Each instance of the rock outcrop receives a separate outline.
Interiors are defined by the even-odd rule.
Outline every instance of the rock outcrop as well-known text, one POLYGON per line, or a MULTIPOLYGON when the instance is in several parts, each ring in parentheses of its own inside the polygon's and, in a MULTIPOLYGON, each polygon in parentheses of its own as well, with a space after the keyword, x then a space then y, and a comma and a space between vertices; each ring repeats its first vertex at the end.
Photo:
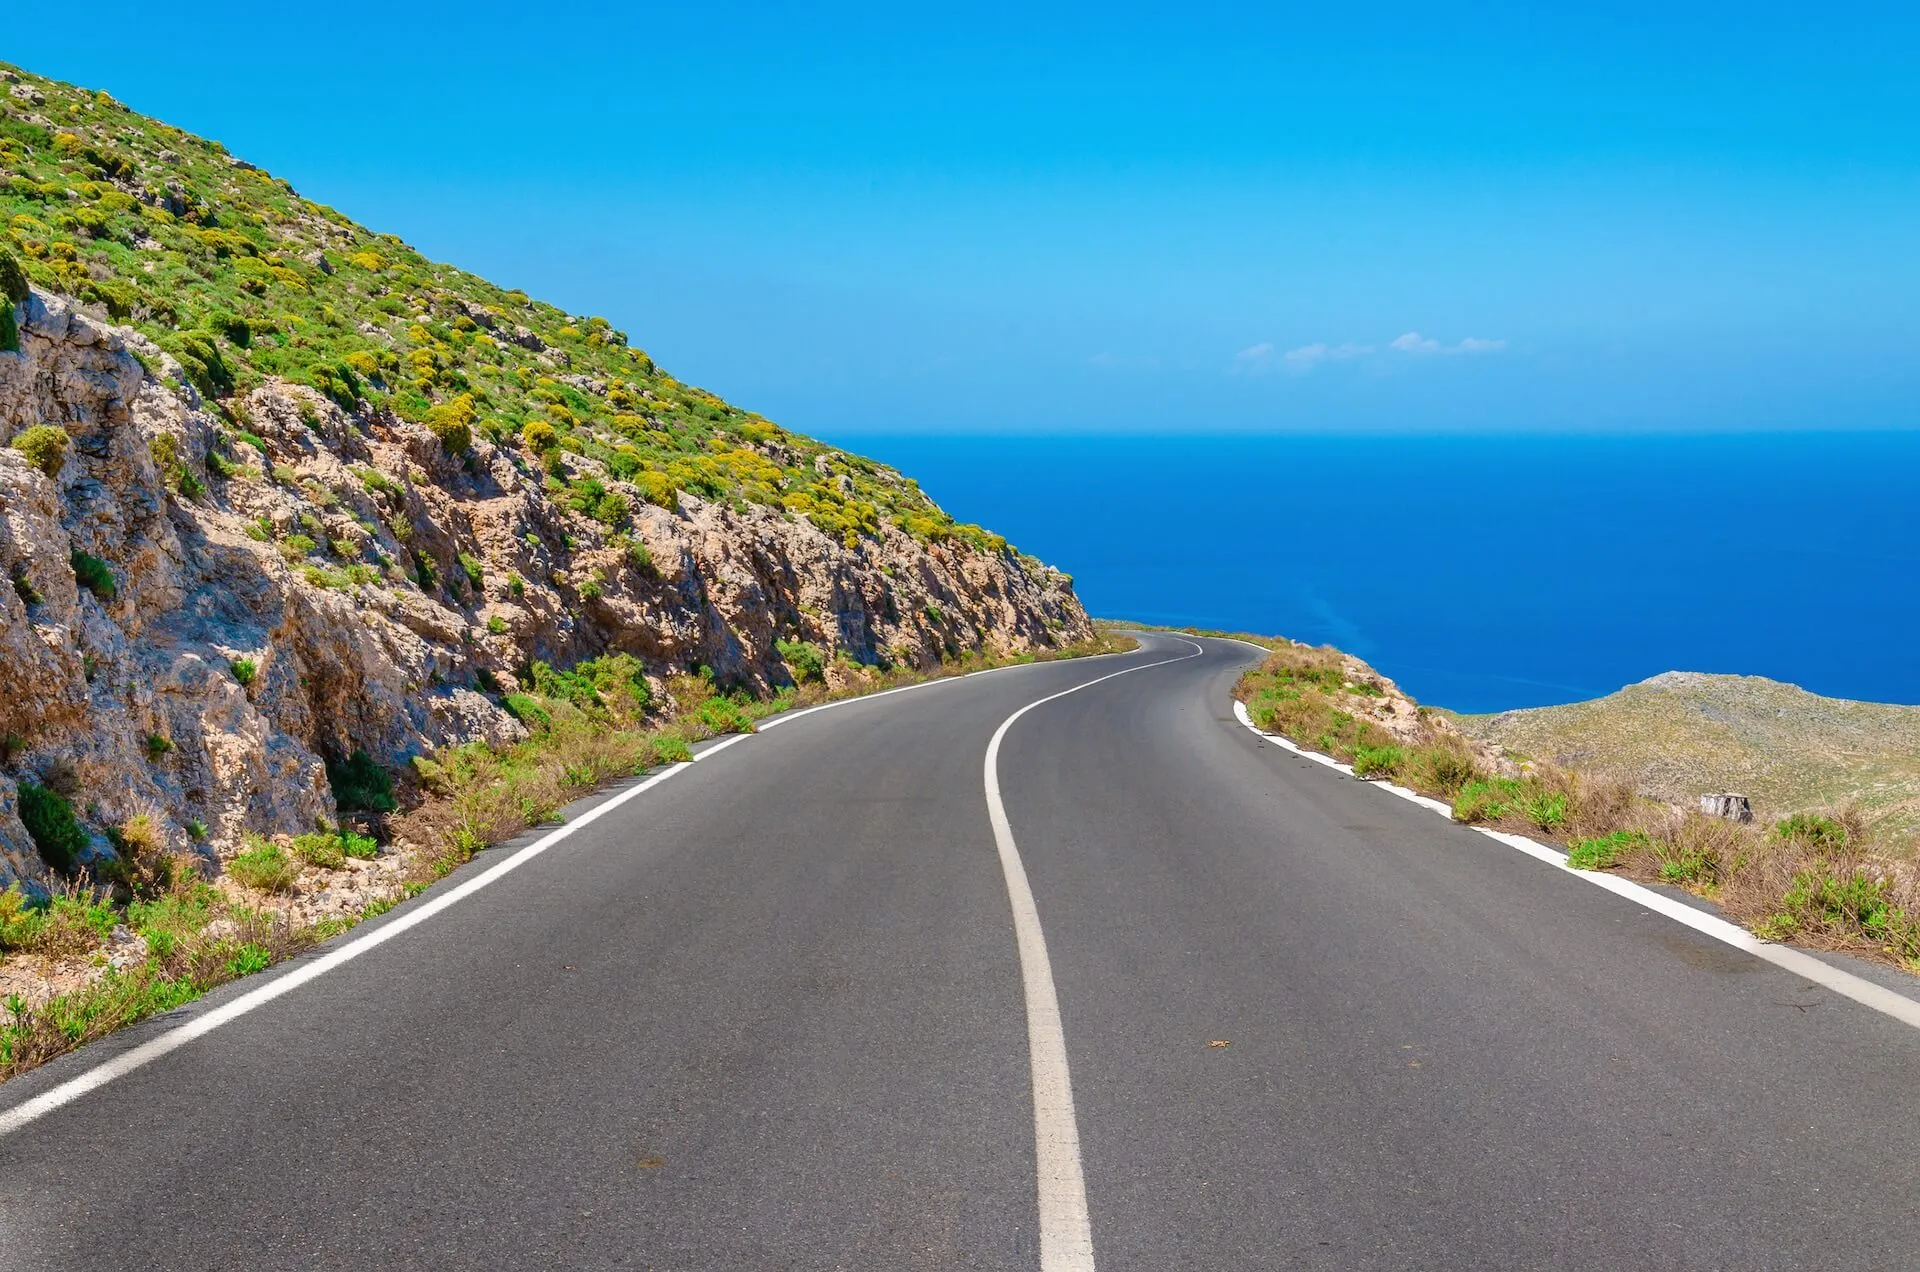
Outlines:
MULTIPOLYGON (((802 640, 861 663, 925 664, 965 649, 1028 650, 1089 638, 1092 629, 1066 577, 1013 552, 955 538, 918 539, 889 519, 863 533, 832 534, 778 506, 675 492, 660 507, 589 455, 559 451, 537 459, 477 436, 468 448, 365 402, 350 412, 312 388, 271 379, 220 404, 204 401, 177 360, 138 332, 84 314, 76 303, 37 289, 17 312, 20 350, 0 353, 0 568, 11 582, 0 595, 0 882, 45 873, 16 811, 21 781, 65 788, 99 857, 112 852, 106 831, 146 813, 176 851, 230 844, 244 833, 299 833, 337 815, 325 765, 361 750, 390 770, 435 747, 516 737, 521 726, 499 703, 536 660, 559 666, 608 652, 632 652, 658 677, 707 666, 721 684, 763 690, 788 678, 775 641, 802 640), (617 531, 556 496, 590 478, 633 509, 617 531), (64 429, 70 444, 42 465, 9 444, 37 425, 64 429)), ((782 442, 756 443, 773 459, 782 442)))

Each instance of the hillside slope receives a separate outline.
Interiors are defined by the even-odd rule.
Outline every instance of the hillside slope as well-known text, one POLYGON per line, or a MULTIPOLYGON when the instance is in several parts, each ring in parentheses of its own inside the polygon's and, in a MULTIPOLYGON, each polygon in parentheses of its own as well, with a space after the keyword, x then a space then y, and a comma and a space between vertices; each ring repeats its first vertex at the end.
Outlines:
POLYGON ((1454 719, 1469 734, 1534 757, 1585 770, 1611 772, 1666 800, 1691 805, 1701 792, 1731 790, 1749 794, 1763 820, 1802 810, 1853 802, 1884 832, 1911 834, 1920 824, 1920 707, 1879 704, 1821 697, 1792 685, 1757 677, 1668 672, 1594 701, 1454 719))
POLYGON ((131 112, 110 98, 0 66, 0 401, 0 647, 0 879, 42 874, 43 863, 19 816, 20 790, 62 789, 80 814, 78 861, 111 857, 109 831, 144 815, 169 850, 217 853, 248 833, 298 833, 340 815, 326 769, 360 751, 404 781, 410 757, 457 743, 519 736, 510 696, 553 667, 608 654, 632 655, 656 698, 670 675, 705 666, 721 686, 760 691, 791 679, 786 656, 844 679, 863 665, 927 665, 969 650, 1041 650, 1093 634, 1068 580, 977 527, 957 525, 896 471, 799 436, 671 378, 602 318, 572 316, 439 263, 314 203, 212 144, 131 112))

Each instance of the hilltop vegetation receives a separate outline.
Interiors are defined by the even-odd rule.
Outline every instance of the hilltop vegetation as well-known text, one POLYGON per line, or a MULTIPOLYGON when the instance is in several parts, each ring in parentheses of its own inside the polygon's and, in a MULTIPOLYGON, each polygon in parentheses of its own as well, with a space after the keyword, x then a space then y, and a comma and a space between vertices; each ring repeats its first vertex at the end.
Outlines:
POLYGON ((130 325, 173 355, 203 398, 226 402, 276 378, 311 387, 351 414, 365 407, 427 426, 455 456, 483 437, 544 476, 556 498, 618 530, 631 515, 630 498, 597 476, 572 474, 564 455, 584 456, 655 503, 672 508, 675 491, 785 510, 850 544, 890 521, 923 542, 956 537, 987 551, 1004 550, 1004 539, 946 516, 910 478, 795 434, 666 374, 603 317, 573 315, 424 256, 391 234, 376 234, 227 152, 224 146, 134 113, 105 93, 73 88, 0 64, 8 89, 0 105, 0 248, 16 258, 33 285, 76 298, 110 321, 130 325))
POLYGON ((1618 774, 1649 794, 1683 805, 1710 791, 1738 791, 1749 795, 1762 816, 1776 817, 1849 803, 1884 837, 1910 836, 1920 825, 1920 708, 1821 697, 1792 685, 1758 677, 1668 672, 1593 701, 1485 715, 1453 717, 1465 732, 1523 754, 1570 767, 1618 774))

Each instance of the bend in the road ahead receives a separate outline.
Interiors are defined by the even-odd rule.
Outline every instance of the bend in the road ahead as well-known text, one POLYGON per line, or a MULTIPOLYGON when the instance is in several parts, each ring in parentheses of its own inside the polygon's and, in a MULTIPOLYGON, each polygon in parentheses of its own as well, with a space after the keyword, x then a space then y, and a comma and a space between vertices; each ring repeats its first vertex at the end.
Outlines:
POLYGON ((1034 1112, 1041 1266, 1043 1272, 1091 1272, 1094 1267, 1091 1231, 1063 1025, 1043 930, 1031 889, 1006 813, 998 776, 998 758, 1003 740, 1016 721, 1037 707, 1123 675, 1203 655, 1199 644, 1183 640, 1194 652, 1116 671, 1026 704, 1003 721, 990 740, 984 759, 984 786, 991 822, 1012 908, 1026 1003, 1034 1112))

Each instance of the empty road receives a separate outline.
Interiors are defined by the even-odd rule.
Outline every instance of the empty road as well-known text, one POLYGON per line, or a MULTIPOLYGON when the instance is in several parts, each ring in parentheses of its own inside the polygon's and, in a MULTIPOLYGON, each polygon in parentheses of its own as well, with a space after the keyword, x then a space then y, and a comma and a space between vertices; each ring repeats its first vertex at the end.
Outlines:
MULTIPOLYGON (((1271 745, 1233 721, 1229 690, 1252 650, 1155 634, 1128 656, 1019 667, 800 715, 711 751, 464 899, 308 983, 0 1137, 0 1269, 1131 1269, 1893 1269, 1920 1266, 1919 1032, 1434 815, 1271 745)), ((0 1087, 0 1114, 267 983, 257 977, 0 1087)), ((268 977, 299 970, 510 857, 519 844, 489 851, 437 889, 268 977)))

